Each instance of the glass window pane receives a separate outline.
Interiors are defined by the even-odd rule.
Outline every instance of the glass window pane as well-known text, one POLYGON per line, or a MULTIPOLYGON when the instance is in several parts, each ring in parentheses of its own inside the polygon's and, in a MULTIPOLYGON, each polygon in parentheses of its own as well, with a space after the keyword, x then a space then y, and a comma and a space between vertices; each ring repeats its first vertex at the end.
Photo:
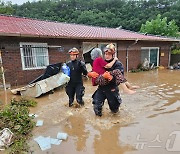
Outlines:
POLYGON ((154 62, 154 66, 157 66, 157 60, 158 54, 157 56, 158 52, 158 49, 150 49, 150 63, 153 64, 154 62))
POLYGON ((44 44, 40 44, 34 43, 36 44, 26 44, 28 45, 24 44, 22 46, 22 52, 24 53, 22 53, 24 64, 24 68, 34 68, 43 67, 48 65, 48 49, 45 47, 48 45, 44 44))
POLYGON ((143 63, 145 58, 149 61, 149 49, 141 49, 141 63, 143 63))

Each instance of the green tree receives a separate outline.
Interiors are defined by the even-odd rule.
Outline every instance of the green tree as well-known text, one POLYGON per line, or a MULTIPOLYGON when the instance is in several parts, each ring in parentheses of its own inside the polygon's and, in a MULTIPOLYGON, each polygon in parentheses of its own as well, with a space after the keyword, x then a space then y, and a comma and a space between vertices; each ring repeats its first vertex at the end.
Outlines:
POLYGON ((150 21, 146 21, 146 24, 142 24, 140 31, 140 32, 145 33, 157 35, 166 36, 178 37, 178 31, 179 29, 174 20, 172 20, 168 22, 167 21, 167 17, 161 18, 161 16, 159 13, 156 18, 157 19, 153 19, 150 21))
POLYGON ((6 2, 6 3, 0 0, 0 14, 8 14, 9 15, 14 13, 14 8, 13 10, 11 1, 6 2))
POLYGON ((155 19, 158 14, 161 14, 162 19, 163 18, 167 17, 167 22, 174 20, 179 27, 180 23, 180 0, 85 0, 43 0, 39 1, 27 2, 21 5, 4 4, 0 1, 0 14, 11 14, 13 15, 39 19, 46 20, 58 21, 62 22, 83 24, 90 25, 116 28, 117 27, 121 27, 124 29, 135 31, 139 31, 142 24, 153 19, 155 19))

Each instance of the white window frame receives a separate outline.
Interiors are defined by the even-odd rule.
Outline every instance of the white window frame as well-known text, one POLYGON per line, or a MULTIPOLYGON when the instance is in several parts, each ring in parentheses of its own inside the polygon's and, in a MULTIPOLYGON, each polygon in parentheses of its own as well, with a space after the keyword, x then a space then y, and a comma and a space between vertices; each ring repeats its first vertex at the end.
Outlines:
POLYGON ((161 48, 157 47, 141 47, 141 51, 144 49, 149 49, 149 55, 148 60, 150 63, 150 49, 158 49, 157 58, 157 66, 159 66, 159 49, 161 48))
POLYGON ((45 69, 46 67, 48 64, 49 66, 49 60, 48 47, 47 43, 41 43, 27 42, 20 42, 20 50, 21 58, 22 66, 22 70, 32 70, 41 69, 45 69), (46 64, 47 64, 46 66, 37 66, 36 56, 33 57, 35 58, 34 61, 36 66, 35 67, 27 68, 25 66, 24 56, 23 45, 28 45, 43 47, 43 48, 45 51, 46 52, 44 56, 47 57, 46 60, 46 64))

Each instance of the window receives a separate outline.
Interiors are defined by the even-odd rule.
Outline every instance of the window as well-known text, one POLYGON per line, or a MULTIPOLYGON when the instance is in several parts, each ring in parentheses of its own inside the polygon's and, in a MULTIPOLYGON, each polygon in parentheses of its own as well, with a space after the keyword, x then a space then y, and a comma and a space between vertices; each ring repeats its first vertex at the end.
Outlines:
POLYGON ((48 52, 47 43, 20 43, 21 58, 22 62, 22 66, 23 70, 37 69, 41 69, 46 68, 47 65, 49 65, 49 61, 48 52))
POLYGON ((154 64, 154 66, 158 66, 159 64, 159 47, 142 47, 141 50, 141 62, 142 64, 145 58, 150 62, 150 64, 154 64))

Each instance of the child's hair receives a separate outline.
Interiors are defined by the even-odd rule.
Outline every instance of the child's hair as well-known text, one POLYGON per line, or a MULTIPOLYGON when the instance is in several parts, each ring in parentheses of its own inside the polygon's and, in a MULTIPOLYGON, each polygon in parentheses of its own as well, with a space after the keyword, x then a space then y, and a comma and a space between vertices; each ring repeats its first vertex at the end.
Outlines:
POLYGON ((91 53, 91 59, 94 60, 99 57, 101 56, 102 58, 102 50, 98 48, 94 48, 91 52, 90 55, 91 53))

